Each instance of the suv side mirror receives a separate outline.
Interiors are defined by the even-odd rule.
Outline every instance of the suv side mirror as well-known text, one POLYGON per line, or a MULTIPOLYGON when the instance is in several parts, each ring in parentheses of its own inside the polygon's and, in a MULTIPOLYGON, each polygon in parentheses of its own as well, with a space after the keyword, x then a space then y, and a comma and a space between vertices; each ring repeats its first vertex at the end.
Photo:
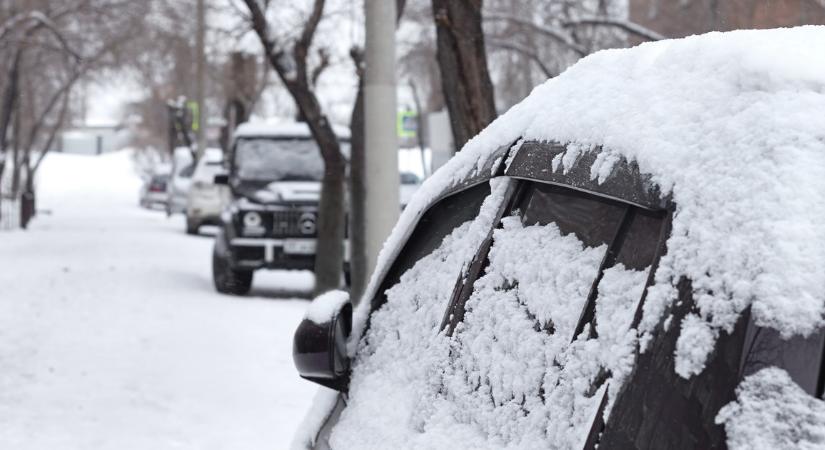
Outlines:
POLYGON ((347 355, 346 345, 352 329, 352 306, 349 300, 349 294, 342 291, 330 291, 315 298, 310 305, 304 319, 295 332, 293 344, 293 359, 300 376, 308 380, 339 391, 346 391, 349 383, 350 360, 347 355))
POLYGON ((224 173, 225 174, 216 174, 214 177, 214 184, 217 185, 228 185, 229 183, 229 175, 224 173))

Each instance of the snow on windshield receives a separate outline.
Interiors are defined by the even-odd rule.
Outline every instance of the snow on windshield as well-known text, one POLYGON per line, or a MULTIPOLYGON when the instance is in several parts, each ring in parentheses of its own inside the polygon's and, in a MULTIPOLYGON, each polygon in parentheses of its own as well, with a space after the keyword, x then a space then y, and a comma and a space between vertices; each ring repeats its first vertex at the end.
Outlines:
POLYGON ((722 408, 716 418, 716 422, 725 426, 728 447, 733 450, 783 450, 800 449, 809 450, 825 448, 825 402, 809 395, 792 380, 788 373, 781 369, 772 367, 763 369, 745 378, 737 389, 737 400, 722 408))
POLYGON ((387 291, 387 303, 372 315, 370 328, 363 340, 353 367, 348 405, 332 433, 333 448, 398 448, 408 446, 404 442, 413 411, 423 408, 421 393, 427 392, 428 371, 439 361, 444 361, 448 350, 447 341, 438 330, 455 283, 463 268, 470 260, 492 226, 495 214, 503 200, 507 183, 497 182, 492 185, 492 192, 485 200, 476 218, 459 226, 446 236, 438 248, 418 261, 415 265, 402 275, 399 282, 387 291))
POLYGON ((571 344, 573 333, 607 246, 587 247, 573 234, 563 235, 555 224, 523 226, 517 216, 503 219, 503 227, 495 231, 486 274, 475 283, 474 293, 466 305, 466 316, 451 339, 438 329, 461 261, 470 255, 453 251, 472 225, 466 223, 450 235, 438 250, 417 262, 388 293, 388 303, 374 314, 353 374, 349 403, 333 433, 333 448, 475 448, 574 448, 587 433, 604 391, 595 383, 601 372, 618 383, 631 368, 635 336, 629 328, 635 303, 640 298, 647 272, 627 270, 620 264, 604 272, 597 301, 598 339, 582 338, 571 344))
POLYGON ((602 145, 605 149, 590 175, 603 180, 619 156, 637 162, 641 171, 648 174, 676 204, 672 233, 647 302, 641 327, 646 342, 676 296, 675 286, 682 276, 691 280, 698 308, 682 325, 679 348, 692 350, 677 353, 678 373, 686 378, 701 371, 719 333, 731 330, 742 312, 750 305, 757 324, 779 330, 784 336, 809 334, 825 325, 825 235, 821 230, 825 215, 825 115, 808 113, 825 109, 825 26, 786 29, 714 33, 682 39, 643 44, 631 49, 607 50, 588 56, 559 76, 534 89, 530 96, 494 122, 462 149, 463 158, 482 158, 498 147, 521 138, 569 143, 569 154, 558 160, 556 170, 567 170, 577 162, 576 154, 602 145))
POLYGON ((244 138, 237 141, 235 153, 235 163, 237 175, 241 180, 289 181, 320 181, 324 173, 324 163, 316 143, 310 139, 279 139, 257 138, 244 138))

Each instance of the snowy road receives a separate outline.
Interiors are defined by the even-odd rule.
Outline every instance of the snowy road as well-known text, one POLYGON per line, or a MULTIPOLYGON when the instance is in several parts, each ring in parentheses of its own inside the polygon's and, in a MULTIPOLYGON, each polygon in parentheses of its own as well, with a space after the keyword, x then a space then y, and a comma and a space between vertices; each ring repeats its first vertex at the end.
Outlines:
POLYGON ((42 169, 38 208, 51 213, 39 215, 28 232, 0 232, 0 449, 286 449, 316 388, 297 377, 291 361, 291 337, 308 301, 291 297, 305 296, 313 283, 309 273, 265 274, 257 279, 251 297, 235 298, 216 294, 211 286, 210 257, 212 238, 184 235, 182 219, 168 220, 163 213, 137 208, 138 181, 126 152, 101 156, 49 155, 42 169))

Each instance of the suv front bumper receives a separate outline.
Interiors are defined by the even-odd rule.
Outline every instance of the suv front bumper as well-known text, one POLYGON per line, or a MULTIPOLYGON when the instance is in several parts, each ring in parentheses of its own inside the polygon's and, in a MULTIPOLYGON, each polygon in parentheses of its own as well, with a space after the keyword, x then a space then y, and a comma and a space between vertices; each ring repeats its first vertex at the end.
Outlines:
MULTIPOLYGON (((235 267, 250 269, 267 268, 274 269, 286 269, 309 270, 314 269, 316 238, 246 238, 239 237, 229 240, 235 267)), ((345 263, 349 262, 349 242, 345 240, 345 263)))

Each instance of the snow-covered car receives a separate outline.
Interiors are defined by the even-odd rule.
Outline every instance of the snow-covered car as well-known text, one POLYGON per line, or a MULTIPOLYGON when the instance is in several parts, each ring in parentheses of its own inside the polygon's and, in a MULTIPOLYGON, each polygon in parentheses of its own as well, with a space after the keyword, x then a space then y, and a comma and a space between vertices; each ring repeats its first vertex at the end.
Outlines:
POLYGON ((175 149, 173 156, 172 173, 167 188, 168 199, 167 210, 168 215, 181 213, 185 213, 186 208, 188 191, 191 185, 191 178, 195 168, 190 149, 185 147, 180 147, 175 149))
POLYGON ((546 83, 486 128, 420 187, 386 242, 365 295, 353 306, 345 292, 334 291, 314 299, 295 335, 293 356, 300 375, 322 386, 292 448, 337 449, 594 449, 825 448, 825 331, 825 115, 825 75, 825 27, 795 29, 717 33, 595 53, 546 83))
POLYGON ((165 208, 168 202, 167 185, 169 181, 169 174, 163 173, 157 173, 148 177, 141 188, 139 205, 145 208, 165 208))
MULTIPOLYGON (((214 285, 218 292, 242 295, 249 291, 255 269, 281 269, 310 270, 314 268, 317 229, 316 225, 324 165, 320 151, 305 123, 263 123, 243 123, 236 129, 228 160, 228 174, 217 177, 216 181, 228 184, 233 199, 222 215, 221 229, 216 238, 212 261, 214 285)), ((335 131, 342 143, 342 152, 346 153, 349 139, 348 129, 335 126, 335 131)), ((344 272, 348 265, 345 261, 344 272)))
POLYGON ((186 218, 186 233, 191 234, 197 234, 199 229, 203 225, 219 225, 221 212, 228 201, 227 187, 214 184, 215 176, 224 172, 223 159, 223 151, 217 148, 207 148, 203 156, 198 160, 191 178, 191 183, 187 193, 187 201, 185 210, 186 218))

